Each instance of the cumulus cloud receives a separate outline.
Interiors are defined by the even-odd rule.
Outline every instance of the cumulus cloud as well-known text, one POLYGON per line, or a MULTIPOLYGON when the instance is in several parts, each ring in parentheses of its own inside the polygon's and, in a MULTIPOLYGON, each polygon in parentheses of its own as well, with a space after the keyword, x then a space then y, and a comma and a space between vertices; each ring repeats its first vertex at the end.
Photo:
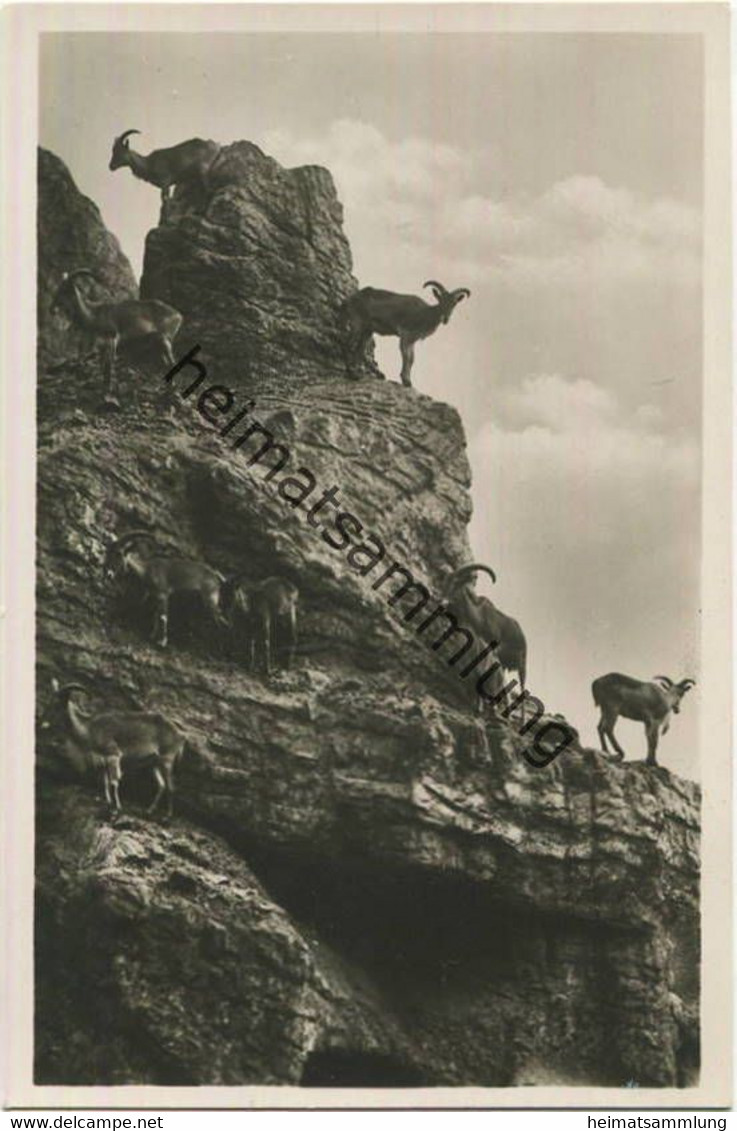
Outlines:
POLYGON ((447 221, 450 235, 461 247, 474 248, 477 259, 488 256, 491 269, 521 283, 540 281, 572 282, 662 277, 688 284, 696 284, 700 276, 700 218, 696 211, 671 200, 642 198, 626 189, 611 187, 594 176, 575 176, 554 184, 537 198, 502 203, 478 196, 464 198, 447 221))
POLYGON ((268 151, 291 165, 320 162, 330 168, 347 202, 371 203, 373 208, 381 210, 396 204, 404 204, 416 208, 418 217, 432 205, 438 194, 458 192, 469 165, 469 158, 453 147, 416 138, 389 141, 374 125, 350 119, 339 119, 332 123, 325 134, 314 138, 297 137, 284 129, 266 134, 264 144, 268 151))
POLYGON ((597 425, 602 421, 609 421, 616 410, 616 401, 610 391, 587 379, 574 379, 566 380, 555 374, 541 374, 526 378, 519 386, 506 391, 499 403, 499 409, 505 418, 523 425, 542 425, 556 432, 576 432, 592 424, 597 425))
POLYGON ((263 141, 269 151, 288 164, 323 162, 332 169, 347 210, 347 220, 358 248, 365 246, 370 261, 381 252, 375 244, 390 241, 417 260, 430 257, 448 264, 451 274, 472 281, 502 277, 514 286, 598 284, 640 279, 696 286, 700 278, 700 216, 695 210, 667 198, 644 198, 623 187, 609 186, 596 176, 573 176, 553 184, 539 196, 498 199, 470 190, 481 154, 465 154, 451 146, 434 144, 420 137, 391 141, 370 123, 340 118, 321 137, 297 137, 284 130, 271 133, 263 141))
POLYGON ((535 541, 559 521, 559 513, 550 500, 576 499, 576 509, 567 525, 567 542, 579 541, 579 550, 584 556, 591 539, 627 541, 629 535, 642 546, 641 532, 649 530, 660 539, 663 528, 652 520, 655 513, 665 518, 681 509, 686 494, 697 490, 699 482, 699 449, 695 440, 687 436, 678 437, 659 430, 659 409, 646 403, 630 416, 620 410, 612 393, 589 379, 568 379, 556 374, 533 375, 499 395, 496 418, 479 432, 470 446, 476 481, 504 484, 491 508, 496 511, 491 524, 494 529, 507 529, 513 513, 535 541))

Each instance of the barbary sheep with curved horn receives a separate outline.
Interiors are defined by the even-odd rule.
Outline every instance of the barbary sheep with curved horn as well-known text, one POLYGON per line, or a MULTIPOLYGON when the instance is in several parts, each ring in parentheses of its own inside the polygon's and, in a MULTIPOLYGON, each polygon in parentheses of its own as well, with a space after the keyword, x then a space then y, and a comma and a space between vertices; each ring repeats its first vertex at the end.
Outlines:
POLYGON ((81 291, 77 281, 81 277, 89 277, 102 286, 102 282, 89 268, 80 268, 63 275, 50 307, 52 314, 57 308, 81 329, 102 342, 106 353, 106 398, 112 397, 116 359, 119 347, 134 344, 149 344, 157 350, 163 362, 172 367, 176 363, 172 349, 172 343, 183 323, 183 316, 171 306, 159 300, 126 299, 121 301, 93 300, 81 291))
MULTIPOLYGON (((147 812, 153 813, 165 794, 167 816, 173 815, 174 769, 183 752, 186 740, 170 720, 156 712, 114 710, 89 714, 72 700, 76 693, 86 693, 80 684, 70 683, 62 686, 53 678, 52 685, 55 701, 63 711, 63 725, 68 737, 83 754, 89 766, 100 775, 106 802, 110 813, 121 812, 119 789, 124 765, 138 764, 151 767, 156 785, 156 794, 147 812)), ((51 720, 48 716, 42 723, 43 727, 52 726, 51 720)))
POLYGON ((351 295, 342 305, 340 315, 345 333, 349 367, 354 367, 360 360, 373 334, 398 337, 402 359, 400 378, 404 385, 411 386, 410 375, 414 359, 414 347, 416 342, 432 335, 441 323, 447 324, 454 309, 463 299, 470 296, 470 289, 462 287, 449 292, 440 282, 430 280, 422 285, 431 288, 437 303, 431 304, 419 297, 366 287, 351 295))
POLYGON ((453 571, 444 584, 442 594, 445 605, 462 624, 472 630, 475 635, 488 645, 494 644, 494 655, 500 671, 514 672, 518 676, 521 690, 525 692, 527 667, 527 642, 523 631, 517 620, 504 613, 487 597, 476 595, 471 586, 476 572, 485 572, 495 584, 497 576, 490 567, 477 563, 469 563, 453 571))
POLYGON ((603 752, 608 753, 607 739, 609 738, 620 762, 626 755, 614 736, 614 728, 619 716, 644 723, 648 744, 647 765, 657 765, 656 753, 660 734, 668 732, 671 714, 679 714, 682 697, 695 685, 694 679, 683 679, 677 684, 668 676, 655 676, 651 681, 644 681, 619 673, 611 673, 593 680, 592 691, 595 704, 600 710, 600 719, 597 728, 603 752))
POLYGON ((197 183, 205 194, 208 188, 208 175, 222 148, 216 142, 194 138, 170 147, 151 151, 148 155, 139 154, 132 149, 128 139, 130 135, 140 133, 138 129, 128 129, 114 139, 109 169, 113 171, 125 166, 129 167, 136 178, 143 180, 161 189, 162 215, 163 219, 169 199, 169 192, 172 186, 184 183, 197 183))
POLYGON ((214 623, 220 628, 227 628, 228 624, 221 610, 223 575, 203 562, 182 556, 167 556, 157 552, 156 540, 149 530, 133 530, 112 541, 107 548, 104 565, 104 576, 111 581, 127 575, 135 577, 142 587, 144 599, 148 599, 153 606, 154 618, 152 637, 162 647, 166 647, 168 639, 169 606, 172 595, 176 593, 193 593, 198 595, 214 623))

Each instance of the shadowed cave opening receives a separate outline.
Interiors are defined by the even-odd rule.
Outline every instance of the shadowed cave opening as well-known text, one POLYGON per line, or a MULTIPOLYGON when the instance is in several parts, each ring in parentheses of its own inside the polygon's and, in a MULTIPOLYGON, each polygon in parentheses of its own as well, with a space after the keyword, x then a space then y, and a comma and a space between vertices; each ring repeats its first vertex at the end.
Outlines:
POLYGON ((389 868, 375 862, 369 864, 346 851, 341 858, 251 843, 239 847, 273 898, 330 945, 372 973, 387 990, 412 997, 412 986, 437 992, 446 987, 470 989, 480 980, 524 980, 532 988, 557 968, 575 964, 580 978, 616 991, 600 942, 613 934, 613 928, 583 918, 537 911, 522 897, 501 899, 490 894, 489 887, 450 870, 433 870, 392 861, 389 868))
MULTIPOLYGON (((502 1086, 528 1081, 528 1062, 545 1065, 549 1080, 617 1086, 625 1079, 617 1045, 612 1040, 621 1008, 621 984, 609 958, 617 928, 570 914, 540 912, 520 893, 491 894, 489 885, 463 877, 453 870, 409 865, 395 857, 367 862, 347 847, 341 857, 258 842, 229 826, 225 835, 246 859, 272 898, 294 916, 303 931, 326 945, 370 982, 403 1031, 422 1048, 421 1062, 388 1049, 369 1053, 343 1047, 313 1052, 304 1065, 302 1085, 316 1087, 411 1087, 456 1084, 502 1086)), ((211 822, 223 835, 223 821, 211 822)))
POLYGON ((312 1052, 306 1060, 301 1081, 301 1086, 312 1087, 419 1087, 427 1083, 417 1069, 399 1059, 380 1053, 338 1048, 312 1052))
MULTIPOLYGON (((640 968, 648 960, 649 935, 611 919, 592 918, 578 912, 576 900, 559 907, 567 886, 554 869, 541 868, 534 891, 528 890, 514 847, 496 846, 494 865, 504 884, 470 876, 455 866, 450 837, 446 867, 441 851, 426 855, 427 863, 408 860, 396 847, 405 830, 388 827, 372 858, 365 854, 357 826, 367 818, 357 807, 340 851, 259 838, 191 801, 184 803, 195 820, 226 839, 246 860, 272 899, 292 915, 307 938, 328 946, 368 984, 415 1047, 405 1060, 434 1086, 445 1084, 500 1086, 541 1083, 565 1083, 620 1087, 635 1075, 641 1083, 660 1080, 640 1059, 632 1069, 632 1042, 642 1041, 648 1014, 640 968)), ((345 1049, 304 1069, 307 1079, 350 1072, 353 1054, 345 1049)), ((684 1048, 674 1050, 679 1061, 697 1059, 684 1048)), ((395 1049, 381 1050, 392 1059, 395 1049)))

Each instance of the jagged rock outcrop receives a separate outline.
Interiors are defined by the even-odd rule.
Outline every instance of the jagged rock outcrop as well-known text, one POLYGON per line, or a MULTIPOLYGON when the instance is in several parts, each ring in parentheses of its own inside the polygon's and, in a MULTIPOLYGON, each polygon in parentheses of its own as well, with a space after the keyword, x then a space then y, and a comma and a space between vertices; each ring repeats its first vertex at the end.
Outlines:
POLYGON ((355 289, 350 249, 342 228, 342 209, 329 171, 314 165, 286 170, 252 143, 238 142, 224 148, 209 176, 212 191, 205 205, 185 187, 178 188, 164 223, 148 234, 140 295, 169 301, 187 317, 180 343, 186 348, 195 342, 202 346, 204 360, 214 362, 214 372, 221 380, 226 370, 230 386, 273 387, 275 380, 290 388, 317 375, 344 378, 345 362, 337 314, 341 301, 355 289))
POLYGON ((83 267, 93 268, 106 288, 110 298, 121 299, 135 297, 137 289, 133 272, 114 235, 106 229, 96 205, 80 193, 64 163, 53 153, 40 148, 38 152, 38 198, 37 231, 38 253, 37 281, 38 338, 37 345, 39 368, 55 365, 68 356, 75 356, 86 343, 82 334, 68 324, 60 313, 52 314, 50 308, 63 273, 83 267))
MULTIPOLYGON (((687 1084, 698 1064, 698 788, 660 769, 613 765, 597 752, 571 751, 543 770, 522 758, 519 725, 481 723, 456 678, 377 591, 278 490, 278 479, 228 446, 187 399, 165 418, 153 382, 127 375, 121 413, 97 412, 99 373, 92 361, 74 371, 77 404, 59 397, 40 414, 38 589, 39 697, 45 708, 51 674, 85 683, 96 706, 156 707, 177 722, 191 742, 178 775, 177 819, 167 828, 139 816, 152 787, 144 772, 123 781, 127 816, 110 826, 63 744, 39 742, 37 1080, 46 1083, 520 1084, 524 1083, 687 1084), (174 605, 168 651, 150 644, 150 618, 136 602, 105 587, 101 568, 107 536, 144 525, 157 529, 162 545, 204 558, 223 572, 284 573, 302 590, 300 664, 267 680, 246 670, 238 641, 215 634, 196 607, 174 605)), ((337 485, 342 503, 430 588, 468 556, 469 476, 462 425, 453 409, 387 381, 346 379, 334 315, 337 300, 355 285, 332 182, 325 170, 283 170, 246 142, 227 147, 208 201, 193 201, 180 189, 165 222, 148 236, 143 289, 186 313, 181 349, 197 341, 213 380, 257 401, 257 415, 289 450, 288 468, 308 468, 322 489, 337 485)), ((41 367, 41 389, 55 380, 41 367)))

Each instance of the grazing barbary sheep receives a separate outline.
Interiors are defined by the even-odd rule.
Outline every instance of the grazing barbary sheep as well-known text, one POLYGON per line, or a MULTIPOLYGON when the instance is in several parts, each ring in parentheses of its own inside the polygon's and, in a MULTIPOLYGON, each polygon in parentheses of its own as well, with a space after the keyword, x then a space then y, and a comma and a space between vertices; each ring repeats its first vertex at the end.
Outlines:
POLYGON ((176 593, 197 593, 217 626, 227 628, 227 622, 221 611, 221 588, 225 579, 217 570, 199 561, 180 556, 170 557, 157 553, 155 539, 149 531, 132 531, 113 541, 107 549, 104 566, 105 577, 111 581, 127 575, 137 578, 144 588, 145 594, 154 604, 154 618, 152 638, 164 648, 168 642, 168 618, 170 597, 176 593))
POLYGON ((647 765, 657 765, 656 753, 660 733, 665 734, 669 728, 671 713, 679 714, 681 701, 685 693, 696 684, 693 679, 685 679, 676 684, 670 677, 656 676, 650 681, 643 681, 618 673, 610 673, 593 681, 592 690, 594 701, 601 713, 597 728, 603 752, 608 752, 607 737, 611 742, 620 762, 625 758, 625 753, 614 736, 614 727, 620 715, 626 718, 644 723, 648 742, 647 765))
POLYGON ((349 368, 354 367, 360 360, 373 334, 399 337, 402 360, 400 379, 405 386, 411 386, 410 375, 414 358, 414 347, 416 342, 432 335, 441 323, 447 324, 456 305, 472 293, 465 287, 448 292, 441 283, 431 280, 422 285, 432 289, 436 301, 435 305, 425 302, 422 298, 366 287, 352 295, 343 303, 340 314, 346 336, 349 368))
MULTIPOLYGON (((148 812, 153 814, 165 792, 167 813, 170 817, 173 811, 174 769, 184 749, 186 739, 163 714, 138 711, 112 711, 93 714, 84 711, 72 700, 75 692, 84 692, 85 688, 73 683, 62 686, 54 679, 52 685, 56 704, 62 707, 65 731, 75 746, 82 752, 91 768, 101 776, 105 799, 111 813, 121 812, 119 789, 124 763, 150 764, 156 784, 156 794, 148 812)), ((48 716, 42 723, 42 727, 53 726, 48 716)))
POLYGON ((251 669, 255 669, 260 651, 266 675, 271 673, 273 655, 277 653, 280 645, 284 647, 284 668, 293 667, 297 642, 297 619, 299 599, 299 590, 291 581, 277 577, 270 577, 253 584, 246 581, 240 574, 224 582, 223 591, 223 603, 232 623, 237 618, 248 634, 249 662, 251 669))

